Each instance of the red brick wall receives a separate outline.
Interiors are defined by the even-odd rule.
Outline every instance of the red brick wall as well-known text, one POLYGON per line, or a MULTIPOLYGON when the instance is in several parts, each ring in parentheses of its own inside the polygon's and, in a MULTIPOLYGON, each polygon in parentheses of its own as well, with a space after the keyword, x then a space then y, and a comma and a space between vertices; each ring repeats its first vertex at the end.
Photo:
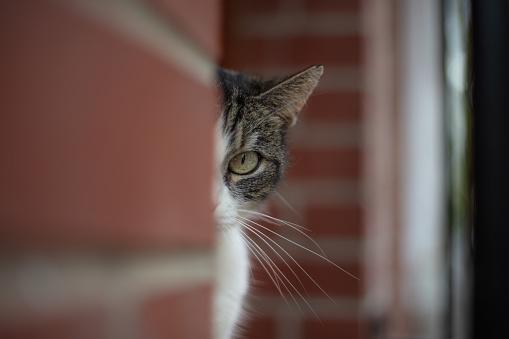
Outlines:
MULTIPOLYGON (((361 279, 363 208, 361 203, 362 165, 363 156, 361 103, 363 94, 361 79, 363 68, 362 56, 361 11, 360 1, 318 1, 314 0, 226 1, 225 48, 223 63, 224 67, 270 75, 296 72, 313 64, 324 64, 325 71, 319 86, 303 111, 291 137, 291 162, 287 180, 278 191, 298 212, 298 216, 276 197, 271 204, 270 212, 277 217, 294 222, 312 230, 309 234, 323 249, 331 260, 361 279)), ((334 303, 308 278, 290 258, 286 260, 299 277, 308 292, 303 291, 298 280, 277 255, 273 254, 273 259, 310 304, 317 316, 294 291, 295 296, 299 301, 301 311, 287 294, 288 306, 260 266, 254 268, 255 283, 251 300, 253 311, 245 326, 246 337, 270 339, 333 338, 363 338, 363 322, 361 316, 362 284, 320 258, 288 243, 285 248, 331 297, 334 303)), ((277 231, 320 253, 314 244, 298 233, 282 226, 271 226, 277 231)), ((272 236, 282 245, 287 241, 272 236)))
POLYGON ((210 338, 210 310, 214 227, 211 217, 212 128, 216 107, 213 84, 214 64, 221 52, 220 1, 179 2, 171 1, 83 1, 19 0, 0 5, 0 155, 0 307, 0 338, 210 338))

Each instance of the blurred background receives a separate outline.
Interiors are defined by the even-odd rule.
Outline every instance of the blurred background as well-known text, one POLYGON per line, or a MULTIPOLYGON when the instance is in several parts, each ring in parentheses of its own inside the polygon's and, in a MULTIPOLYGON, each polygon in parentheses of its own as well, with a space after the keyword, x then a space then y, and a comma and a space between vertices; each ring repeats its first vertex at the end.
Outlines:
POLYGON ((293 74, 311 65, 324 64, 325 72, 290 135, 290 165, 287 178, 269 204, 267 213, 293 224, 265 223, 274 248, 258 238, 259 246, 270 254, 297 290, 282 297, 262 266, 253 264, 249 316, 241 326, 241 337, 270 339, 343 338, 503 338, 509 336, 509 273, 507 192, 509 188, 507 91, 508 67, 508 2, 385 0, 17 0, 0 4, 0 338, 211 338, 211 305, 214 277, 214 222, 212 217, 213 127, 217 114, 215 65, 270 77, 293 74), (289 226, 295 224, 309 229, 300 232, 289 226))

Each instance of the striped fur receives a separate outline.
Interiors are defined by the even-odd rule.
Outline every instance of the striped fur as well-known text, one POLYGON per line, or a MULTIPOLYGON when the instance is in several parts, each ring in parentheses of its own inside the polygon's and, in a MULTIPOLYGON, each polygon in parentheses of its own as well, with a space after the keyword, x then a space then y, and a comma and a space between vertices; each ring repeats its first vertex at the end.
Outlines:
POLYGON ((214 311, 215 315, 215 339, 227 339, 232 337, 236 323, 239 321, 243 300, 248 288, 248 267, 249 263, 247 241, 239 218, 245 218, 244 210, 256 211, 275 190, 279 182, 283 179, 287 165, 287 150, 285 138, 288 129, 296 123, 297 115, 316 86, 323 71, 323 66, 313 66, 293 76, 267 80, 257 77, 219 69, 218 74, 222 103, 218 126, 219 131, 218 172, 216 220, 218 224, 217 275, 214 311), (229 165, 232 158, 244 152, 257 152, 259 159, 258 165, 249 173, 240 175, 231 170, 229 165))

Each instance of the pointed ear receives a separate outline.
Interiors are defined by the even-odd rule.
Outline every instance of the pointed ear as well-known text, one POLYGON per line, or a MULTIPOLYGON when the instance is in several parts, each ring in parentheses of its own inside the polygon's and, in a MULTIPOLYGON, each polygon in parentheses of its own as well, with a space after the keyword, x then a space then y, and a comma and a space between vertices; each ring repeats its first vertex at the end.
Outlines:
POLYGON ((297 120, 297 115, 304 105, 314 89, 317 85, 320 78, 323 73, 323 66, 312 66, 301 72, 286 78, 258 96, 269 109, 274 116, 280 118, 287 123, 287 127, 293 126, 297 120))

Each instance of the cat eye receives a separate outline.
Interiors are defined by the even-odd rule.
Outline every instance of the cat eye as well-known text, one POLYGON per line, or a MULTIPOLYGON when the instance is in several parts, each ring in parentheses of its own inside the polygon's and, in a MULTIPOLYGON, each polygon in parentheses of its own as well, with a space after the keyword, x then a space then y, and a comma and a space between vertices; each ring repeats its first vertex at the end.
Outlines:
POLYGON ((252 172, 257 169, 260 162, 260 156, 257 152, 250 151, 244 152, 237 155, 233 157, 229 163, 229 170, 234 173, 241 175, 248 174, 252 172))

